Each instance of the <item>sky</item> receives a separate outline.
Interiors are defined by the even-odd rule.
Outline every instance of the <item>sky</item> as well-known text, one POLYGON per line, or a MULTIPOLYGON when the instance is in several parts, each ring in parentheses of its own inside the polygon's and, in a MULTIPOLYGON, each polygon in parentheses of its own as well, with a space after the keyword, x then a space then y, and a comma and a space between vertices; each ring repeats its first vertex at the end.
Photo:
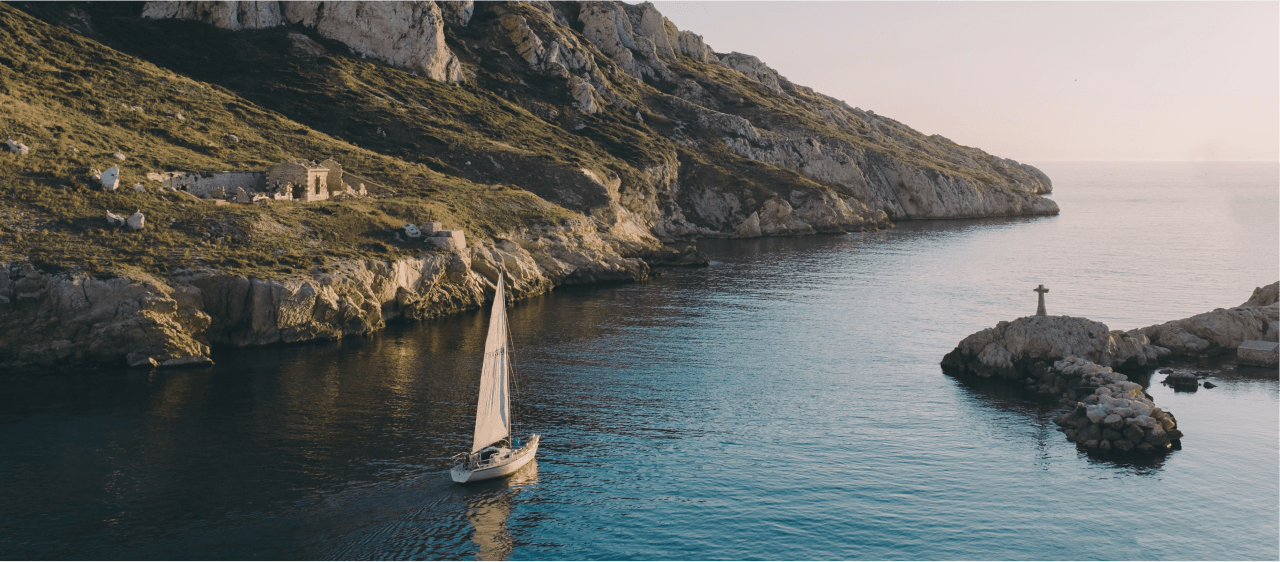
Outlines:
POLYGON ((1020 161, 1280 161, 1280 2, 882 2, 656 1, 655 7, 681 29, 696 32, 717 52, 738 51, 756 56, 791 81, 899 121, 926 134, 939 134, 956 142, 1020 161))

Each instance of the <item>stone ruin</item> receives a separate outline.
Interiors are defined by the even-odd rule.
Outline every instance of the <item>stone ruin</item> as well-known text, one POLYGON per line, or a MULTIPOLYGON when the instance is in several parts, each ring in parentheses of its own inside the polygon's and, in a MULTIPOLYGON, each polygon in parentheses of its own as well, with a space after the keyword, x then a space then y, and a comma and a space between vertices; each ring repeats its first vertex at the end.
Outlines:
POLYGON ((295 201, 306 202, 321 201, 340 196, 355 197, 367 196, 367 190, 362 182, 355 188, 345 182, 341 165, 333 159, 327 159, 319 163, 302 160, 279 163, 262 172, 242 172, 234 171, 149 173, 146 178, 163 183, 168 188, 187 192, 203 199, 244 203, 253 203, 261 201, 295 201))

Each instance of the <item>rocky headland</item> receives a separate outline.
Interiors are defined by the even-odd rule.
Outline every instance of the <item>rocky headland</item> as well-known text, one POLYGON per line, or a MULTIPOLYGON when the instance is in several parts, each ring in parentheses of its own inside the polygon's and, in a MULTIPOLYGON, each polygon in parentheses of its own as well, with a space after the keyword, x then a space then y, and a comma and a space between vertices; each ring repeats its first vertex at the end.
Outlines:
MULTIPOLYGON (((686 242, 702 237, 786 236, 889 228, 897 220, 1057 214, 1050 179, 1036 168, 933 136, 792 82, 754 55, 713 50, 696 32, 679 29, 652 5, 615 2, 267 2, 0 3, 0 40, 13 47, 0 56, 0 98, 8 139, 0 156, 13 186, 0 199, 0 371, 47 370, 98 365, 178 366, 208 362, 208 347, 285 343, 368 333, 396 319, 421 319, 481 305, 499 272, 509 275, 516 299, 564 284, 644 280, 653 266, 706 263, 686 242), (155 178, 241 176, 283 162, 327 158, 370 187, 367 195, 281 202, 243 196, 212 205, 155 178), (466 248, 423 249, 395 235, 403 224, 437 221, 465 233, 466 248), (101 217, 138 217, 123 229, 101 217)), ((230 184, 217 192, 246 194, 230 184)))
POLYGON ((1117 371, 1148 372, 1172 358, 1232 354, 1247 340, 1275 341, 1280 333, 1280 305, 1277 298, 1280 282, 1255 289, 1250 299, 1238 307, 1218 309, 1184 319, 1128 331, 1110 330, 1105 324, 1080 317, 1060 316, 1031 316, 1004 322, 966 337, 942 359, 941 366, 947 374, 1009 381, 1041 396, 1054 399, 1073 410, 1054 419, 1070 440, 1093 452, 1161 452, 1177 446, 1181 433, 1171 413, 1158 409, 1142 387, 1117 371))

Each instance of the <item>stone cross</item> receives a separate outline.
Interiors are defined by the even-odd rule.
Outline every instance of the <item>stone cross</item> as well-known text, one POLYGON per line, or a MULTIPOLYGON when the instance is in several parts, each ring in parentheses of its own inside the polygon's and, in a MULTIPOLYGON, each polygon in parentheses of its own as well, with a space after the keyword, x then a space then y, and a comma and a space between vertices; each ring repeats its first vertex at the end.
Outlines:
POLYGON ((1035 289, 1032 291, 1038 293, 1038 305, 1036 315, 1039 316, 1047 316, 1046 312, 1044 296, 1049 290, 1041 284, 1035 289))

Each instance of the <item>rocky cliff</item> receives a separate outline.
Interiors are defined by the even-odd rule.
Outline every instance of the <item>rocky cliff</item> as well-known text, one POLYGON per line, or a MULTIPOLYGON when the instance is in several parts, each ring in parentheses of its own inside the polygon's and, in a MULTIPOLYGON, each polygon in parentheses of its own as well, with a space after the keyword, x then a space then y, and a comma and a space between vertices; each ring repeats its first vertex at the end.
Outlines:
POLYGON ((596 234, 593 222, 579 221, 560 227, 518 231, 452 252, 424 252, 420 257, 389 261, 367 260, 335 261, 312 273, 269 279, 248 278, 210 270, 180 271, 165 278, 141 274, 102 280, 73 274, 48 274, 24 264, 0 264, 0 371, 121 365, 174 367, 209 363, 209 345, 249 346, 337 338, 377 331, 394 319, 422 320, 479 306, 491 298, 499 274, 506 274, 511 299, 538 294, 560 284, 642 280, 650 269, 642 259, 622 257, 610 244, 596 234))

